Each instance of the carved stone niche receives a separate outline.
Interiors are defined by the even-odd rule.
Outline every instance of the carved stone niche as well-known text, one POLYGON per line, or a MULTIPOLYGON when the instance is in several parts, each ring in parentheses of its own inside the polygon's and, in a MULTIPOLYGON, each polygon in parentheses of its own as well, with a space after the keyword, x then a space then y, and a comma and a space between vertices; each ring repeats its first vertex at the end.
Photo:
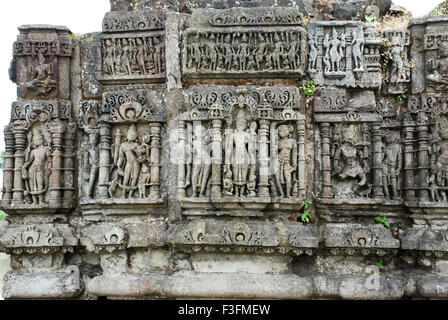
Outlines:
POLYGON ((81 150, 83 150, 80 173, 84 187, 81 191, 82 196, 80 203, 84 215, 92 215, 149 214, 148 208, 162 207, 164 203, 160 189, 161 142, 165 120, 165 114, 162 106, 158 106, 163 99, 162 92, 155 90, 118 90, 104 93, 101 105, 94 102, 85 102, 81 104, 80 117, 85 134, 83 138, 81 150))
POLYGON ((13 56, 13 60, 10 71, 10 77, 13 82, 17 83, 18 87, 18 97, 32 99, 34 98, 45 99, 55 98, 67 101, 70 97, 70 59, 72 55, 72 39, 70 30, 65 27, 42 25, 24 25, 19 28, 20 34, 14 44, 13 56))
POLYGON ((316 79, 316 83, 320 85, 334 85, 347 87, 378 88, 381 86, 381 67, 380 50, 383 43, 379 37, 378 32, 373 26, 366 25, 362 22, 350 21, 334 21, 330 22, 311 22, 307 24, 308 40, 308 72, 309 76, 316 79))
POLYGON ((208 220, 200 222, 192 222, 182 225, 172 225, 168 230, 167 243, 180 251, 189 252, 214 252, 229 253, 233 252, 242 253, 256 253, 271 254, 278 253, 298 256, 304 254, 311 256, 319 246, 319 242, 318 229, 316 225, 305 225, 301 223, 284 223, 256 222, 229 222, 208 220))
POLYGON ((432 93, 419 96, 411 96, 408 100, 408 112, 406 116, 406 120, 409 131, 410 138, 414 139, 415 143, 409 146, 409 152, 415 152, 416 163, 413 170, 416 187, 412 188, 414 200, 408 204, 415 219, 437 223, 438 220, 441 224, 446 225, 448 217, 447 213, 448 205, 448 181, 446 176, 448 161, 448 96, 445 94, 434 94, 432 93))
POLYGON ((286 8, 254 8, 248 9, 235 8, 227 10, 202 9, 195 10, 187 22, 187 28, 184 34, 183 63, 183 73, 190 78, 225 78, 281 77, 292 77, 297 78, 305 75, 306 47, 306 30, 301 27, 303 23, 301 14, 298 9, 286 8))
POLYGON ((387 30, 383 32, 383 38, 387 39, 385 51, 385 59, 382 60, 385 68, 385 83, 382 90, 384 94, 399 94, 408 92, 411 79, 411 67, 413 66, 409 56, 410 40, 410 34, 408 30, 387 30))
POLYGON ((2 209, 9 214, 32 213, 45 213, 64 212, 74 207, 74 143, 76 131, 76 126, 71 120, 71 102, 43 101, 19 101, 12 104, 11 124, 5 128, 5 164, 2 209))
MULTIPOLYGON (((385 147, 382 141, 383 116, 376 112, 377 107, 373 91, 355 91, 351 92, 344 89, 328 87, 318 89, 315 96, 314 119, 318 125, 316 159, 316 191, 319 199, 316 210, 322 215, 344 214, 348 211, 350 215, 360 214, 377 215, 378 206, 387 204, 394 205, 402 204, 399 198, 393 199, 392 191, 389 192, 391 200, 385 200, 383 185, 383 174, 388 182, 391 176, 395 176, 400 166, 398 152, 392 152, 390 164, 386 165, 383 153, 385 147), (394 170, 394 175, 390 174, 394 170)), ((394 141, 394 151, 401 146, 394 141)), ((394 212, 400 209, 395 207, 394 212)))
POLYGON ((305 118, 299 111, 299 93, 296 88, 279 86, 271 87, 247 87, 197 86, 190 89, 186 96, 186 110, 178 120, 178 147, 172 157, 178 159, 178 197, 185 214, 220 214, 263 216, 263 210, 297 211, 304 203, 306 187, 305 138, 305 118))
POLYGON ((409 26, 412 40, 411 53, 411 59, 415 66, 412 69, 412 93, 433 92, 442 92, 448 90, 448 17, 444 16, 432 17, 424 19, 412 19, 409 26))
POLYGON ((320 228, 319 233, 324 235, 324 247, 330 255, 361 255, 365 256, 372 255, 382 256, 389 255, 396 255, 398 250, 400 247, 400 240, 394 238, 391 230, 379 225, 367 225, 344 223, 330 223, 320 228))

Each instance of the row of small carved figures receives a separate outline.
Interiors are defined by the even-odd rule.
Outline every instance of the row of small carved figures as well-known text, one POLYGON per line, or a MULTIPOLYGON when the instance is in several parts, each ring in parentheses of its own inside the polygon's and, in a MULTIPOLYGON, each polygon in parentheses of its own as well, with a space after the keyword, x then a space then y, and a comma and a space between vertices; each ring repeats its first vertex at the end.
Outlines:
POLYGON ((165 51, 163 39, 159 37, 148 37, 150 38, 108 39, 103 40, 103 73, 107 75, 144 74, 158 74, 163 73, 165 66, 165 51))
POLYGON ((294 32, 289 38, 286 34, 280 36, 275 33, 259 33, 249 37, 244 33, 242 37, 238 32, 232 35, 217 34, 215 42, 215 37, 212 33, 207 40, 201 42, 199 36, 194 37, 190 37, 191 43, 187 45, 186 50, 187 56, 186 61, 188 69, 209 69, 214 72, 219 69, 241 71, 247 70, 276 69, 290 69, 295 70, 300 66, 301 60, 300 54, 301 50, 300 42, 296 40, 294 32))

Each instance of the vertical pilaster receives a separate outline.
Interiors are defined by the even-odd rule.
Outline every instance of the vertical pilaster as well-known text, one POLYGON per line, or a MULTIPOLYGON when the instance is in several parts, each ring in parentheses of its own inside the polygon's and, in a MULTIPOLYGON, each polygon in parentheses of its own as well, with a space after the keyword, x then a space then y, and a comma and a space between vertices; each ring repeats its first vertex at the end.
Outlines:
POLYGON ((306 120, 302 119, 297 122, 298 142, 298 168, 297 172, 298 186, 298 192, 299 197, 305 197, 306 189, 306 169, 305 146, 305 121, 306 120))
POLYGON ((12 130, 12 125, 6 126, 4 131, 5 147, 4 161, 3 178, 3 189, 2 202, 5 204, 11 204, 12 198, 13 192, 12 194, 14 183, 14 136, 12 130))
POLYGON ((111 125, 107 123, 103 122, 99 124, 100 132, 100 139, 99 146, 100 154, 99 177, 98 185, 99 193, 98 191, 99 198, 104 199, 109 198, 108 191, 109 184, 110 166, 110 148, 111 138, 111 125))
POLYGON ((212 186, 211 189, 211 193, 212 197, 217 198, 222 196, 222 189, 221 187, 222 183, 222 179, 221 175, 223 158, 222 149, 222 119, 213 119, 212 122, 213 131, 212 138, 212 154, 213 152, 212 161, 212 177, 211 182, 212 186))
POLYGON ((322 198, 332 198, 334 195, 332 188, 331 173, 331 169, 330 146, 330 123, 320 123, 321 134, 321 138, 322 160, 322 198))
POLYGON ((372 124, 372 135, 373 149, 372 147, 373 159, 372 169, 373 177, 373 183, 374 191, 373 189, 374 198, 378 198, 380 199, 384 198, 384 193, 382 183, 382 146, 381 137, 382 139, 381 130, 381 122, 376 122, 372 124))
POLYGON ((70 206, 73 204, 74 186, 74 155, 75 145, 76 123, 69 123, 65 134, 64 155, 64 176, 63 205, 66 206, 70 206))
POLYGON ((150 150, 151 148, 150 162, 151 160, 151 172, 150 193, 150 197, 154 199, 160 198, 160 163, 161 141, 161 123, 155 122, 150 124, 151 145, 150 150))
POLYGON ((61 206, 62 173, 63 169, 62 163, 63 165, 62 158, 63 158, 62 149, 66 127, 59 119, 58 119, 48 124, 48 129, 51 134, 52 142, 52 167, 50 176, 49 187, 50 192, 49 201, 50 206, 61 206))
POLYGON ((414 172, 415 168, 414 163, 414 135, 415 125, 413 121, 403 120, 403 132, 404 140, 403 138, 404 154, 404 174, 405 180, 404 182, 405 200, 411 202, 415 202, 416 198, 415 189, 415 181, 414 172))
POLYGON ((266 119, 262 119, 258 121, 260 126, 259 133, 259 154, 258 152, 259 160, 258 158, 259 166, 259 172, 258 195, 260 197, 270 197, 269 190, 269 156, 268 145, 269 137, 270 121, 266 119))
POLYGON ((24 198, 24 192, 22 174, 22 170, 24 163, 24 155, 26 143, 27 138, 26 137, 27 126, 25 121, 16 121, 13 125, 12 132, 13 130, 15 144, 14 163, 14 179, 13 198, 12 203, 18 205, 23 204, 24 198))
POLYGON ((429 200, 428 180, 429 158, 428 133, 428 121, 427 116, 424 111, 418 114, 417 126, 416 127, 418 149, 417 156, 417 161, 418 179, 417 183, 419 187, 418 197, 419 195, 419 201, 424 202, 429 200))
POLYGON ((187 139, 186 124, 184 120, 179 120, 178 123, 178 160, 177 158, 178 164, 178 197, 182 198, 186 196, 186 192, 185 188, 186 184, 186 174, 185 170, 186 162, 186 156, 185 158, 186 149, 185 151, 187 139))

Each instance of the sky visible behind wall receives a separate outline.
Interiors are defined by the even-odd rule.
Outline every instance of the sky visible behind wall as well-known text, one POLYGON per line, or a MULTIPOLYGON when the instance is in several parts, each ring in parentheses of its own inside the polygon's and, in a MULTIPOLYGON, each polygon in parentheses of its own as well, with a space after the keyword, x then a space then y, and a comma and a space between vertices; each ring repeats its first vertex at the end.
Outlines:
MULTIPOLYGON (((11 107, 11 103, 16 100, 16 85, 9 80, 8 70, 12 56, 13 43, 16 39, 19 32, 16 27, 25 24, 47 24, 67 26, 75 34, 101 31, 102 25, 102 19, 105 13, 110 10, 109 0, 14 0, 12 1, 2 1, 2 9, 0 13, 0 29, 2 32, 2 48, 0 51, 0 91, 2 104, 0 107, 0 150, 4 150, 3 129, 9 122, 11 107)), ((402 6, 411 11, 414 17, 418 17, 426 15, 443 0, 392 0, 397 5, 402 6)))

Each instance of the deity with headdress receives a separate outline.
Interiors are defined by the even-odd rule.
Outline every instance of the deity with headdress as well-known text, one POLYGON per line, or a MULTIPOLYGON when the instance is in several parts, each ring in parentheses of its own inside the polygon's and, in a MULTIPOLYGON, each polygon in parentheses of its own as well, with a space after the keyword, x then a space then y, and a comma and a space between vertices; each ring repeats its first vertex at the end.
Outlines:
POLYGON ((431 73, 427 75, 428 85, 429 86, 439 90, 448 90, 448 41, 443 41, 439 43, 438 58, 430 62, 430 67, 431 73))

